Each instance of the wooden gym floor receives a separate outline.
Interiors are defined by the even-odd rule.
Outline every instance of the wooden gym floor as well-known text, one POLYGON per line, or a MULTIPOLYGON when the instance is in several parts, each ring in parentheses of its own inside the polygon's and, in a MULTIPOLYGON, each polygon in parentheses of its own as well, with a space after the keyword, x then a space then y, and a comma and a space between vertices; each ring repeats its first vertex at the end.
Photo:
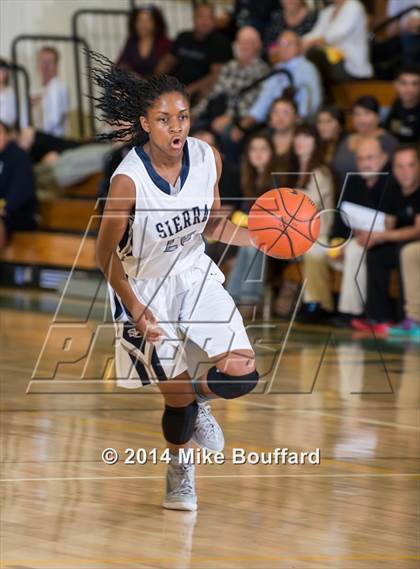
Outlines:
MULTIPOLYGON (((235 401, 214 403, 213 408, 226 436, 225 464, 197 466, 198 513, 186 513, 161 510, 166 464, 106 465, 101 461, 101 450, 111 446, 123 455, 126 448, 164 449, 160 432, 161 397, 151 390, 124 391, 115 386, 109 364, 105 366, 105 379, 99 382, 65 381, 80 376, 80 362, 60 368, 56 380, 30 382, 58 300, 52 293, 1 290, 0 297, 2 488, 1 519, 1 566, 10 569, 93 569, 126 568, 258 569, 285 568, 394 569, 419 567, 419 344, 362 337, 354 338, 349 331, 330 331, 324 328, 293 326, 285 343, 286 324, 271 322, 271 327, 252 326, 249 334, 258 340, 259 367, 265 372, 275 369, 272 389, 235 401), (233 446, 258 452, 287 447, 291 451, 321 449, 321 465, 234 465, 229 457, 233 446)), ((60 317, 67 322, 80 319, 93 329, 101 309, 100 305, 85 318, 84 301, 72 300, 61 307, 60 317)), ((97 344, 92 366, 102 367, 111 350, 105 336, 97 344)), ((48 358, 41 365, 52 366, 48 358)))

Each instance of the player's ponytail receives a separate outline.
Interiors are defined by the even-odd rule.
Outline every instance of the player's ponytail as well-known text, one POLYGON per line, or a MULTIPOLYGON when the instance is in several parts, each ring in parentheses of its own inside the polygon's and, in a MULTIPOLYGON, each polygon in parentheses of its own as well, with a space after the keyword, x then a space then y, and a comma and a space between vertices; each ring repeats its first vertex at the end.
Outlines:
POLYGON ((96 108, 101 113, 98 118, 112 126, 113 130, 99 135, 98 139, 115 141, 122 140, 136 144, 140 144, 147 139, 147 135, 141 126, 139 117, 145 115, 149 107, 164 93, 179 92, 188 100, 188 95, 184 85, 174 77, 166 75, 157 75, 147 80, 141 78, 136 74, 115 66, 113 62, 101 54, 91 51, 90 55, 93 63, 92 78, 101 91, 100 95, 93 97, 96 108))

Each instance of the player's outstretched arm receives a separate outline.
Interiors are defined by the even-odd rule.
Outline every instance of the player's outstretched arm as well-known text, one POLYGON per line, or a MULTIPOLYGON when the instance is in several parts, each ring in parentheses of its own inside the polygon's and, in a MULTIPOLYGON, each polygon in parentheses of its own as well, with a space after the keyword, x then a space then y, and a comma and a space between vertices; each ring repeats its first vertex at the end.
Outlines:
POLYGON ((147 340, 153 342, 158 340, 163 333, 157 326, 156 319, 150 310, 139 302, 129 283, 121 261, 116 252, 119 244, 126 230, 130 216, 135 205, 135 189, 133 181, 126 175, 117 175, 112 181, 100 227, 96 244, 96 254, 98 265, 106 278, 118 295, 136 323, 137 329, 144 334, 147 340))
POLYGON ((222 169, 222 162, 219 152, 213 147, 216 162, 217 174, 217 180, 214 189, 214 200, 212 209, 206 227, 204 234, 210 239, 224 243, 239 246, 249 246, 254 245, 250 238, 248 230, 232 223, 228 218, 221 205, 220 194, 218 186, 222 169))

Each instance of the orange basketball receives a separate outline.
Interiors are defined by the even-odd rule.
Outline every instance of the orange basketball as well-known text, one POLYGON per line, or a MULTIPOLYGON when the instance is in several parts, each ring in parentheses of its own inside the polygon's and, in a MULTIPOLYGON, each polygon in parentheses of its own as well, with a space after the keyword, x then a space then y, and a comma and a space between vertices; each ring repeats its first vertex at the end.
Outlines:
POLYGON ((318 237, 320 230, 320 219, 318 209, 312 201, 304 192, 288 188, 278 188, 269 191, 260 196, 252 206, 248 220, 248 227, 251 237, 257 248, 266 254, 278 258, 291 258, 299 256, 308 251, 318 237))

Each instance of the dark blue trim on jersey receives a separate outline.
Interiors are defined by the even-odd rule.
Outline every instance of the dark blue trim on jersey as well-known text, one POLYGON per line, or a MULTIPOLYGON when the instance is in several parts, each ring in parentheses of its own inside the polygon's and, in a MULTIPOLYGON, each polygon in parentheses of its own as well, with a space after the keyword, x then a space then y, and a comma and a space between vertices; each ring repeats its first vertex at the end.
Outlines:
MULTIPOLYGON (((147 154, 142 146, 136 146, 135 150, 137 154, 142 161, 151 179, 156 186, 166 194, 171 195, 170 184, 156 172, 150 158, 147 154)), ((188 176, 190 168, 190 161, 188 145, 188 141, 186 139, 183 149, 182 165, 180 175, 180 187, 182 188, 188 176)))
POLYGON ((114 293, 114 303, 115 307, 114 314, 114 319, 117 320, 123 313, 123 309, 121 304, 115 292, 114 293))

